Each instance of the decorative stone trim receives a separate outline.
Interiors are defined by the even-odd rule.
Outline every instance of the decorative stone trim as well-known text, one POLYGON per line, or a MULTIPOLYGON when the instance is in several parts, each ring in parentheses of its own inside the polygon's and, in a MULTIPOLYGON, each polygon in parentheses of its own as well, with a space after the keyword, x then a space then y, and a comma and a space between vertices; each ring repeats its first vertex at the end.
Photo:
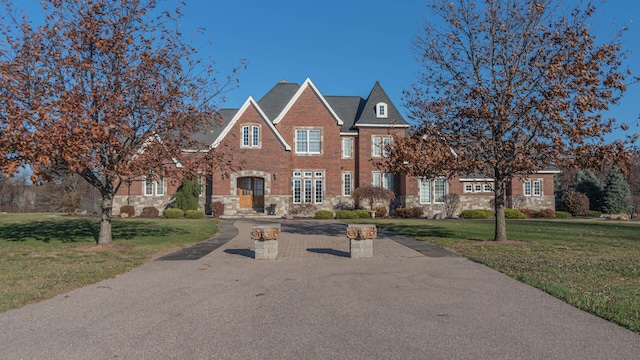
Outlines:
POLYGON ((373 257, 373 239, 377 238, 377 229, 375 225, 367 224, 365 225, 349 225, 347 228, 346 234, 350 241, 350 258, 369 258, 373 257))
POLYGON ((281 234, 281 224, 270 224, 272 225, 256 226, 252 226, 250 235, 255 243, 255 260, 273 260, 277 259, 278 251, 278 240, 281 234))

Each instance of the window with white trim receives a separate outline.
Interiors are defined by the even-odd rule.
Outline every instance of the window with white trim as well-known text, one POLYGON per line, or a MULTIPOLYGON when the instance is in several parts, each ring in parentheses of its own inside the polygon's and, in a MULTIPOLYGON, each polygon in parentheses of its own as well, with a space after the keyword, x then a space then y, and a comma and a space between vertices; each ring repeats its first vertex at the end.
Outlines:
POLYGON ((467 193, 473 192, 473 184, 469 183, 464 183, 464 192, 467 193))
POLYGON ((537 180, 539 181, 533 181, 533 196, 541 196, 542 194, 541 181, 537 180))
POLYGON ((372 185, 375 187, 381 187, 388 190, 394 190, 394 173, 385 173, 374 171, 376 172, 372 172, 372 185))
POLYGON ((532 194, 532 183, 529 179, 528 181, 525 181, 523 185, 523 194, 526 196, 531 196, 532 194))
POLYGON ((352 157, 353 149, 353 139, 349 137, 345 137, 342 141, 342 158, 350 158, 352 157))
POLYGON ((296 153, 299 154, 321 154, 322 145, 322 140, 321 131, 318 129, 296 129, 295 135, 296 153))
POLYGON ((300 204, 304 203, 311 204, 320 204, 323 202, 324 194, 324 171, 296 171, 293 172, 293 181, 292 185, 293 199, 293 204, 300 204))
POLYGON ((492 192, 493 190, 492 186, 489 184, 484 184, 483 187, 483 191, 486 192, 492 192))
POLYGON ((147 181, 146 177, 145 177, 142 184, 143 192, 144 196, 163 196, 165 193, 165 186, 164 179, 159 179, 156 181, 147 181))
POLYGON ((383 156, 385 157, 389 156, 388 146, 390 146, 392 142, 392 138, 388 136, 372 136, 372 157, 379 157, 383 156))
POLYGON ((387 118, 388 111, 388 107, 386 103, 382 102, 376 104, 376 117, 379 118, 387 118))
POLYGON ((481 192, 482 190, 482 184, 474 184, 474 192, 481 192))
POLYGON ((247 126, 242 126, 241 131, 241 147, 260 147, 260 126, 256 125, 245 125, 247 126))
POLYGON ((349 172, 343 172, 342 175, 342 192, 343 196, 351 196, 352 186, 352 174, 349 172))
POLYGON ((447 182, 445 178, 438 178, 434 179, 419 179, 419 200, 421 204, 436 204, 444 202, 444 197, 447 193, 447 182))

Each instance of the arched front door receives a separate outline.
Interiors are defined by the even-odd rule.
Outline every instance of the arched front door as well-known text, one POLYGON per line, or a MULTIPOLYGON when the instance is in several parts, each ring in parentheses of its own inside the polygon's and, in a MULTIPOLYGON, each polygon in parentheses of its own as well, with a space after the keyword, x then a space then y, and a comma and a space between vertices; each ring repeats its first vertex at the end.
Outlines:
POLYGON ((238 178, 237 190, 240 201, 240 208, 264 208, 264 179, 257 177, 246 177, 242 178, 238 178))

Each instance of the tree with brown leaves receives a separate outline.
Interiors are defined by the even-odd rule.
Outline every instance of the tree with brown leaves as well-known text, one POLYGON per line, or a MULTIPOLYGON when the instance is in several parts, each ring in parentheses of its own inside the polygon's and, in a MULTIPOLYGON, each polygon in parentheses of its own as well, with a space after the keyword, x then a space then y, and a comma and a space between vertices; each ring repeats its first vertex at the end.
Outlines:
POLYGON ((6 0, 1 0, 5 6, 0 43, 0 132, 0 165, 5 173, 14 173, 19 165, 25 163, 33 167, 33 180, 40 181, 50 179, 55 173, 66 172, 78 174, 101 193, 101 223, 98 244, 111 243, 111 219, 114 194, 126 179, 140 175, 159 177, 173 171, 172 176, 192 175, 206 164, 216 164, 215 158, 220 155, 197 142, 195 134, 210 126, 216 114, 216 104, 230 85, 237 81, 236 70, 224 82, 216 79, 212 61, 204 63, 178 30, 182 16, 179 5, 174 11, 165 11, 160 0, 42 0, 41 5, 46 16, 38 26, 16 13, 17 6, 6 0), (185 149, 198 150, 185 157, 185 149))
POLYGON ((417 81, 405 95, 411 118, 421 123, 410 137, 396 140, 385 165, 389 170, 422 177, 465 175, 477 175, 494 179, 496 224, 494 240, 506 240, 505 205, 505 185, 512 179, 525 176, 551 166, 566 166, 599 167, 609 160, 620 162, 629 160, 627 148, 638 136, 605 144, 604 135, 616 129, 626 129, 626 125, 602 117, 601 112, 617 102, 625 89, 625 80, 628 74, 622 67, 623 52, 621 48, 620 31, 604 42, 597 41, 589 29, 589 21, 597 9, 590 3, 567 12, 555 0, 488 0, 481 2, 466 0, 434 0, 428 5, 433 13, 414 41, 414 50, 423 69, 417 81))

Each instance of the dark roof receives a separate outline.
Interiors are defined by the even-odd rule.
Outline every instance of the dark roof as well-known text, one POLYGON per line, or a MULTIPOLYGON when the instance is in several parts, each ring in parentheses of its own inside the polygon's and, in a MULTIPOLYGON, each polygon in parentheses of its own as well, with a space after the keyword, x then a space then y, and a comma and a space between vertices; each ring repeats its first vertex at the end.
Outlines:
POLYGON ((365 104, 365 100, 358 96, 325 96, 325 98, 334 111, 343 122, 341 129, 341 132, 353 132, 357 131, 353 127, 356 121, 360 115, 365 104))
POLYGON ((396 125, 407 126, 409 125, 397 109, 378 81, 377 81, 368 97, 360 118, 356 121, 356 126, 367 125, 372 125, 376 126, 385 125, 396 125), (381 102, 386 103, 387 105, 387 118, 378 118, 376 115, 375 105, 381 102))
POLYGON ((291 83, 284 81, 282 81, 277 84, 258 101, 258 104, 268 118, 272 121, 279 115, 294 95, 301 85, 295 83, 291 83))

